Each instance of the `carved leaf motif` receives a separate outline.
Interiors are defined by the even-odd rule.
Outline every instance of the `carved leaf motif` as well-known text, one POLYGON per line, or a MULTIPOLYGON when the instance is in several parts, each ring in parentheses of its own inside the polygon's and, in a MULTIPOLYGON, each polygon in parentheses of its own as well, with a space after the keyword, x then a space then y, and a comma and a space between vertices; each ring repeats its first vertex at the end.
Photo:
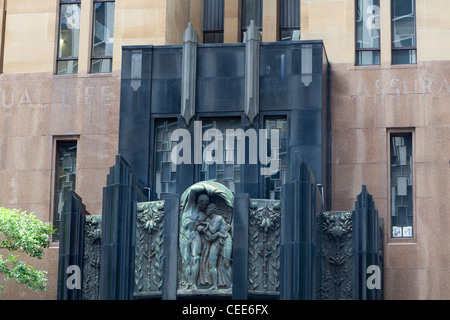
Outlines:
POLYGON ((280 258, 280 245, 281 241, 280 232, 280 222, 281 218, 280 209, 280 202, 276 200, 251 199, 249 206, 249 283, 249 287, 258 292, 267 291, 274 292, 279 290, 280 258))
POLYGON ((344 288, 343 291, 346 299, 350 299, 352 298, 353 290, 351 282, 349 281, 344 288))
POLYGON ((84 260, 83 264, 82 297, 83 300, 93 300, 98 299, 99 289, 100 267, 101 241, 101 216, 86 216, 85 218, 84 235, 85 233, 84 242, 84 251, 83 256, 84 260))
POLYGON ((340 266, 345 263, 345 257, 336 256, 334 257, 329 257, 330 263, 334 265, 340 266))
POLYGON ((352 259, 353 255, 352 250, 352 213, 348 212, 321 212, 320 217, 321 233, 319 234, 321 246, 319 249, 320 265, 321 270, 319 279, 321 283, 319 291, 321 299, 351 299, 352 295, 352 259))
POLYGON ((135 264, 135 292, 148 293, 160 291, 162 283, 162 265, 163 231, 164 201, 155 201, 153 202, 138 203, 137 208, 136 231, 135 264))

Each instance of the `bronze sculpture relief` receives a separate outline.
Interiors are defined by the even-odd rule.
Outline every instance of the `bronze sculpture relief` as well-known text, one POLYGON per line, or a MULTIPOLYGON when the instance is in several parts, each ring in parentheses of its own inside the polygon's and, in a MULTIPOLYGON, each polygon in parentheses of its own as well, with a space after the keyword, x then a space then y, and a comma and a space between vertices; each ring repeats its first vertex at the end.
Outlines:
POLYGON ((180 200, 179 253, 180 257, 179 270, 179 289, 183 293, 205 293, 205 291, 231 289, 232 238, 233 196, 230 190, 217 182, 205 181, 193 185, 184 192, 180 200))

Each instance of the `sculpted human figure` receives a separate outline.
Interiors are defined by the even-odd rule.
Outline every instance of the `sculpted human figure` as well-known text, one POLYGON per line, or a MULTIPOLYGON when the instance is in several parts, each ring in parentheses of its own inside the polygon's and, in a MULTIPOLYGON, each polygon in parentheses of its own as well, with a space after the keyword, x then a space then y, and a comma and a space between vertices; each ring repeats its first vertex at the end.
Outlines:
POLYGON ((196 284, 199 271, 199 267, 201 255, 201 240, 197 229, 199 221, 202 220, 205 215, 205 211, 209 203, 209 197, 205 194, 201 194, 198 198, 196 205, 191 204, 184 212, 181 217, 179 245, 182 263, 182 268, 185 279, 185 284, 184 282, 185 289, 197 289, 196 284))
POLYGON ((209 181, 205 181, 194 184, 185 191, 180 198, 179 247, 180 263, 179 268, 180 276, 179 288, 183 290, 194 290, 205 289, 212 285, 212 290, 219 287, 230 288, 231 284, 231 257, 232 247, 231 226, 234 198, 232 192, 220 183, 209 181), (225 212, 220 212, 219 207, 225 212))
POLYGON ((210 203, 206 211, 207 218, 205 222, 200 224, 199 228, 199 232, 203 233, 206 240, 209 244, 209 251, 205 257, 210 275, 212 279, 212 285, 211 289, 218 289, 218 285, 225 286, 231 284, 231 261, 232 241, 230 233, 231 227, 225 220, 220 213, 220 211, 214 203, 210 203))

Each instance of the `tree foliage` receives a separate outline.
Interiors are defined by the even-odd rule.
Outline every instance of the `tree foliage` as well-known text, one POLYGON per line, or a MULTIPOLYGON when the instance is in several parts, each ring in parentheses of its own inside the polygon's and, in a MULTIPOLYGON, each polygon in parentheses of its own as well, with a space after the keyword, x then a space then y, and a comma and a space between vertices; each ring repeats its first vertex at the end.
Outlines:
MULTIPOLYGON (((0 207, 0 247, 6 249, 10 252, 7 258, 0 254, 0 272, 6 276, 4 280, 14 279, 20 284, 27 285, 29 289, 37 291, 45 291, 46 287, 47 273, 45 270, 37 270, 18 259, 18 255, 12 253, 24 253, 34 258, 41 259, 44 254, 44 249, 50 245, 50 235, 54 233, 53 227, 49 222, 45 223, 37 219, 32 213, 28 214, 19 210, 12 210, 0 207)), ((0 284, 0 292, 4 286, 0 284)))

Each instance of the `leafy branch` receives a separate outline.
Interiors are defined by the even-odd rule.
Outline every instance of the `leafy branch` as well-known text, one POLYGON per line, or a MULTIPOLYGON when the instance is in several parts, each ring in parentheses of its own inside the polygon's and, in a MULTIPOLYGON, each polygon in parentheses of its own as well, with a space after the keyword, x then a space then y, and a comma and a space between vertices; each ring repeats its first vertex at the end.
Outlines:
MULTIPOLYGON (((19 210, 12 210, 0 207, 0 234, 2 238, 0 242, 0 247, 6 249, 10 252, 19 252, 24 253, 34 258, 41 259, 44 254, 44 249, 48 247, 50 243, 50 235, 55 232, 51 224, 40 221, 32 214, 28 214, 19 210)), ((31 266, 26 265, 25 262, 18 260, 18 255, 9 254, 6 259, 0 254, 0 272, 6 275, 5 280, 14 279, 20 284, 27 285, 29 289, 37 291, 45 291, 46 271, 40 271, 36 270, 31 266)), ((0 291, 4 288, 0 284, 0 291)))

